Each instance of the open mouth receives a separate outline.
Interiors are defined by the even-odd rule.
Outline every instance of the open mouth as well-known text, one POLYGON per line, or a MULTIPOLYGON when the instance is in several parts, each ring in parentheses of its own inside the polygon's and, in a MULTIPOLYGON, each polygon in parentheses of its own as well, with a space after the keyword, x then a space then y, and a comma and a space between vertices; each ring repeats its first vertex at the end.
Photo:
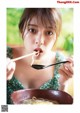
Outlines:
POLYGON ((36 55, 38 55, 43 52, 41 48, 37 48, 33 50, 37 52, 36 55))

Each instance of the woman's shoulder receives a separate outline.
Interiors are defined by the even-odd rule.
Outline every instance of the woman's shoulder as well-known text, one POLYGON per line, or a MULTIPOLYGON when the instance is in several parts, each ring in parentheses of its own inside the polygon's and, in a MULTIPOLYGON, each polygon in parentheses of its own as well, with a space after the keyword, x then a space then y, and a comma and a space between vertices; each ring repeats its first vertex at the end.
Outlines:
POLYGON ((66 56, 62 53, 64 52, 56 51, 56 61, 58 62, 62 61, 66 59, 66 56))
POLYGON ((53 51, 55 52, 52 51, 50 56, 52 56, 50 57, 54 60, 55 58, 55 62, 59 62, 66 59, 66 56, 62 53, 64 52, 58 51, 53 51))

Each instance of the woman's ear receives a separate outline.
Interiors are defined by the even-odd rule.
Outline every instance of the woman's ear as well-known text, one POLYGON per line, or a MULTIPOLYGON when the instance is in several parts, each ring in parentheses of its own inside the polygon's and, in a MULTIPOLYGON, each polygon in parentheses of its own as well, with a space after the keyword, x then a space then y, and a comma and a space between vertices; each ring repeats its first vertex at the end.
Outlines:
POLYGON ((56 43, 57 39, 56 32, 54 35, 54 43, 52 49, 52 51, 54 47, 55 48, 56 43))
POLYGON ((55 32, 54 37, 54 38, 56 42, 57 37, 55 32))
MULTIPOLYGON (((54 37, 54 44, 55 44, 57 39, 56 34, 55 32, 54 37)), ((53 46, 54 46, 54 45, 53 44, 53 46)))

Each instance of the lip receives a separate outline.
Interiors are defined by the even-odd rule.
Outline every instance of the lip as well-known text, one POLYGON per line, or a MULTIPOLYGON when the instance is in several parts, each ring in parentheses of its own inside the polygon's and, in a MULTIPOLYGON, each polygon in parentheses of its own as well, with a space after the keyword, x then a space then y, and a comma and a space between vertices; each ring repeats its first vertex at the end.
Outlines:
POLYGON ((41 53, 44 51, 40 48, 35 48, 34 51, 41 53))

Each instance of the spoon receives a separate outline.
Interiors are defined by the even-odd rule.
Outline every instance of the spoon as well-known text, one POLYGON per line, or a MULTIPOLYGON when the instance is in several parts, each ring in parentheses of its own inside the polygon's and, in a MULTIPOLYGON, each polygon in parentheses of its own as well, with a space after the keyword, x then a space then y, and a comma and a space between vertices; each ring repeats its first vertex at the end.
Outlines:
POLYGON ((62 63, 66 63, 70 61, 62 61, 60 62, 59 62, 45 66, 46 65, 41 65, 33 64, 32 66, 33 68, 38 70, 47 68, 51 66, 57 65, 62 63))

